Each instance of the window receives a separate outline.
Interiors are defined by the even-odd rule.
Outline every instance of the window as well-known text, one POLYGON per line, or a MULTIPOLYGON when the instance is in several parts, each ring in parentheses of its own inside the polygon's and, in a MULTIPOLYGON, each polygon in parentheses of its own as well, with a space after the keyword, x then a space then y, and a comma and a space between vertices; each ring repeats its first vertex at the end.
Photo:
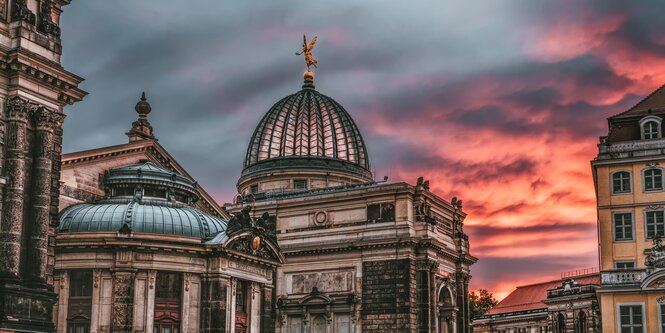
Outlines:
POLYGON ((626 193, 630 193, 631 191, 630 177, 630 173, 626 171, 620 171, 612 174, 612 186, 614 194, 626 193))
POLYGON ((577 318, 575 325, 575 332, 578 333, 586 333, 587 329, 587 318, 585 312, 581 311, 580 311, 577 318))
POLYGON ((179 333, 180 325, 180 315, 182 284, 182 274, 174 272, 165 272, 159 271, 156 276, 154 315, 154 333, 179 333))
POLYGON ((126 187, 122 187, 124 188, 118 188, 114 189, 114 196, 134 196, 134 188, 126 187))
POLYGON ((555 332, 558 333, 566 333, 566 325, 565 321, 566 321, 564 316, 561 312, 557 315, 557 319, 555 328, 555 332))
POLYGON ((660 327, 660 331, 661 333, 665 332, 665 304, 660 304, 659 307, 660 327))
POLYGON ((248 282, 240 280, 238 280, 236 286, 236 292, 235 299, 236 303, 235 314, 235 332, 240 333, 246 333, 248 330, 248 305, 247 301, 248 297, 248 282))
POLYGON ((71 271, 69 274, 70 279, 69 284, 68 316, 67 321, 67 333, 88 333, 91 325, 90 320, 92 300, 92 272, 88 270, 84 271, 71 271))
POLYGON ((144 196, 151 197, 165 198, 167 197, 167 193, 166 190, 153 188, 146 188, 144 191, 144 196))
POLYGON ((615 241, 626 241, 633 240, 633 234, 632 213, 614 213, 614 231, 615 241))
POLYGON ((631 261, 626 261, 624 262, 615 262, 615 266, 617 270, 627 270, 634 269, 635 267, 635 262, 631 261))
POLYGON ((307 180, 305 179, 297 179, 293 181, 293 188, 296 189, 302 190, 307 189, 307 180))
POLYGON ((258 193, 259 189, 259 188, 258 184, 254 185, 251 185, 250 188, 250 192, 251 194, 255 194, 258 193))
POLYGON ((644 333, 643 312, 642 305, 619 305, 619 328, 621 333, 644 333))
POLYGON ((665 236, 665 220, 664 211, 647 211, 645 215, 646 215, 646 227, 647 239, 652 239, 656 237, 661 237, 665 236))
POLYGON ((663 190, 662 171, 661 169, 649 169, 644 171, 644 187, 645 191, 654 191, 663 190))
POLYGON ((660 137, 659 132, 659 124, 655 121, 649 121, 645 123, 644 123, 643 127, 644 139, 656 139, 660 137))
POLYGON ((395 221, 395 212, 394 203, 380 203, 378 204, 371 204, 367 206, 367 217, 368 221, 376 222, 395 221))

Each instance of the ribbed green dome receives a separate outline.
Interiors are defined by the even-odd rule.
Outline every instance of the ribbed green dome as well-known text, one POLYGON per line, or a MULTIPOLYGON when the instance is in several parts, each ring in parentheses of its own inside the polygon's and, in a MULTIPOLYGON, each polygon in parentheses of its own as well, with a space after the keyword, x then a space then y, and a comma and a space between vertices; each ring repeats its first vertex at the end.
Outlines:
POLYGON ((61 213, 58 232, 63 233, 92 232, 121 232, 148 233, 194 237, 206 240, 213 238, 224 240, 227 221, 196 209, 193 205, 198 197, 195 182, 180 174, 157 165, 149 161, 144 161, 136 164, 108 170, 104 177, 104 186, 107 192, 107 197, 94 203, 84 203, 70 206, 61 213))
POLYGON ((226 222, 220 218, 207 214, 190 207, 171 207, 155 204, 142 204, 138 202, 129 202, 125 203, 108 203, 78 204, 70 207, 61 213, 58 232, 117 232, 126 224, 134 233, 149 233, 175 235, 205 239, 211 238, 217 234, 226 230, 226 222))
POLYGON ((312 81, 305 81, 303 89, 282 99, 270 108, 256 128, 247 150, 242 177, 269 169, 290 169, 313 168, 339 170, 345 171, 371 180, 371 175, 368 156, 363 139, 354 121, 342 106, 333 99, 316 91, 312 81))

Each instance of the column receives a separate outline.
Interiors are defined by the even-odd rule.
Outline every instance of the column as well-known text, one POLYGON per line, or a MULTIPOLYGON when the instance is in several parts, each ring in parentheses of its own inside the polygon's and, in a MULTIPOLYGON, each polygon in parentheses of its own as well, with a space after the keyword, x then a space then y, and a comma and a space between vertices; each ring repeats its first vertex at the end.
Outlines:
POLYGON ((30 222, 31 226, 28 250, 28 257, 30 261, 27 277, 30 281, 46 284, 48 261, 48 232, 51 221, 50 207, 51 201, 52 158, 54 129, 61 126, 64 115, 40 106, 33 115, 36 129, 34 151, 30 213, 30 222))
POLYGON ((200 331, 206 333, 226 333, 229 321, 227 317, 228 313, 228 306, 229 296, 233 294, 229 292, 230 284, 229 279, 216 274, 214 275, 208 275, 203 277, 202 286, 203 284, 202 293, 201 304, 202 309, 201 314, 202 317, 200 331))
POLYGON ((56 319, 56 329, 58 333, 65 333, 67 326, 68 309, 69 287, 69 275, 67 271, 62 271, 59 276, 58 307, 58 316, 56 319))
POLYGON ((430 331, 439 332, 438 328, 437 303, 438 303, 437 292, 436 273, 438 266, 438 262, 432 260, 432 264, 430 270, 430 277, 429 275, 430 283, 430 319, 431 317, 430 324, 430 331))
POLYGON ((6 184, 4 213, 0 230, 0 259, 0 273, 6 276, 18 278, 20 274, 21 238, 23 230, 24 192, 27 168, 25 157, 28 148, 26 139, 29 113, 36 110, 36 105, 31 103, 24 99, 14 95, 6 102, 6 111, 8 119, 8 133, 6 145, 6 168, 5 172, 6 184))
POLYGON ((261 328, 260 332, 265 333, 271 333, 275 332, 275 326, 276 314, 274 310, 273 286, 264 284, 262 286, 262 290, 261 297, 262 295, 261 323, 261 328))
POLYGON ((469 312, 468 297, 468 284, 469 274, 462 271, 458 271, 455 275, 456 280, 457 298, 456 304, 458 308, 457 319, 457 328, 456 332, 461 333, 469 333, 469 317, 468 310, 469 312))
POLYGON ((247 291, 251 293, 250 301, 251 300, 249 308, 248 319, 249 324, 248 331, 252 333, 259 333, 261 325, 262 318, 261 313, 262 307, 261 286, 256 282, 251 282, 247 291))
POLYGON ((157 270, 148 270, 148 288, 146 306, 146 327, 145 332, 153 332, 154 322, 155 293, 155 287, 157 270))
POLYGON ((99 330, 99 317, 101 298, 102 294, 101 281, 101 269, 93 269, 93 282, 91 312, 91 324, 90 333, 97 333, 99 330))
POLYGON ((134 273, 130 271, 115 271, 113 274, 113 285, 111 331, 113 333, 130 332, 132 327, 133 305, 133 291, 134 273))

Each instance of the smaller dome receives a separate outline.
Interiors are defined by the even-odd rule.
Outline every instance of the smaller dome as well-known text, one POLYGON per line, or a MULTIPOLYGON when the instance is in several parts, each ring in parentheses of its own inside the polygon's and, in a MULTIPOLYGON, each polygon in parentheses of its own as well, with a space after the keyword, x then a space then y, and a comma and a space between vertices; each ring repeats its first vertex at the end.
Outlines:
POLYGON ((84 232, 117 232, 126 225, 132 232, 174 235, 199 238, 203 240, 209 239, 226 230, 226 221, 190 207, 171 207, 161 204, 143 204, 139 202, 131 201, 124 203, 106 203, 78 204, 70 207, 61 213, 58 233, 67 232, 71 233, 84 232))
POLYGON ((195 182, 180 174, 157 165, 149 160, 135 164, 111 169, 106 172, 104 179, 107 194, 106 198, 93 203, 84 203, 70 206, 61 213, 58 232, 63 233, 90 232, 124 232, 160 234, 199 238, 204 241, 212 239, 225 238, 227 222, 223 219, 196 209, 192 204, 199 198, 195 182))

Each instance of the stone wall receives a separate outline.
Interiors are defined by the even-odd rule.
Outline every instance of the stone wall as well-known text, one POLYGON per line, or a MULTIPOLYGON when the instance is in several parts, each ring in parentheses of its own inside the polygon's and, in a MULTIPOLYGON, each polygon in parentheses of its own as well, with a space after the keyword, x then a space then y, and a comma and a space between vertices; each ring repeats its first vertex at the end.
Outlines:
POLYGON ((362 304, 361 315, 363 332, 415 332, 416 327, 415 304, 415 268, 413 262, 407 258, 391 260, 363 262, 363 277, 362 304))

